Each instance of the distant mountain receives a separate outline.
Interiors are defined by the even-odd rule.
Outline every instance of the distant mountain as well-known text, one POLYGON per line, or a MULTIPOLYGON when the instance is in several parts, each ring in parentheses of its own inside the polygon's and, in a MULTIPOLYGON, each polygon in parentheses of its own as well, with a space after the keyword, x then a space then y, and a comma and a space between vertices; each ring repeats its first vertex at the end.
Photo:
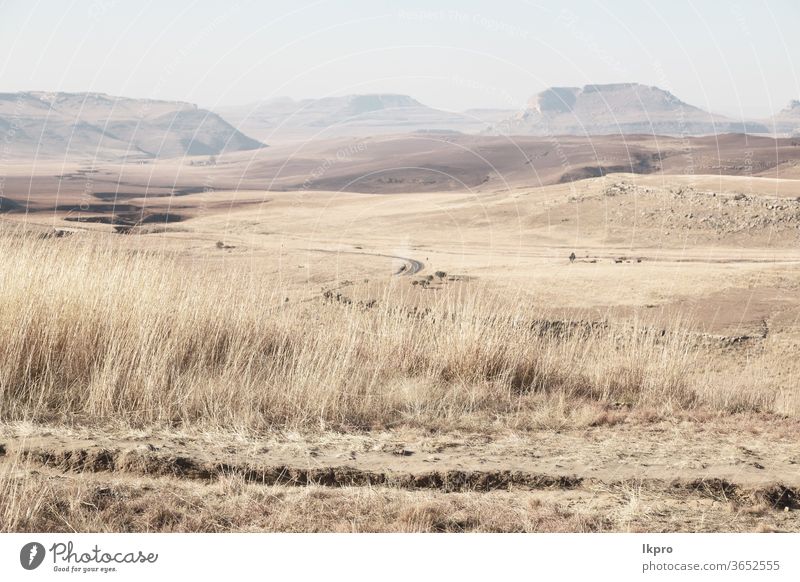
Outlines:
POLYGON ((787 106, 772 117, 764 122, 768 126, 770 130, 777 134, 796 136, 800 136, 800 101, 796 100, 791 100, 787 106))
POLYGON ((557 135, 610 135, 633 134, 692 136, 733 133, 800 135, 800 101, 794 101, 768 120, 739 121, 689 105, 663 89, 632 83, 576 87, 553 87, 534 96, 520 112, 504 109, 473 109, 458 113, 432 108, 409 96, 400 94, 369 94, 299 100, 280 98, 239 106, 220 108, 214 112, 184 102, 116 97, 95 93, 50 93, 36 92, 0 93, 0 128, 5 156, 79 156, 129 160, 216 154, 264 148, 262 141, 323 139, 344 136, 377 136, 389 134, 424 134, 432 137, 468 134, 552 136, 557 135))
POLYGON ((726 133, 765 133, 770 130, 763 123, 737 121, 717 114, 713 114, 683 102, 668 91, 659 88, 633 83, 621 83, 576 87, 556 87, 545 90, 531 98, 525 110, 493 125, 487 133, 530 135, 594 135, 617 134, 695 135, 726 133))
POLYGON ((116 97, 95 93, 59 93, 22 92, 18 93, 0 93, 0 127, 10 136, 8 147, 10 154, 49 156, 56 155, 95 156, 105 158, 141 159, 193 155, 213 155, 225 152, 258 149, 265 145, 242 134, 218 115, 189 103, 116 97))
MULTIPOLYGON (((486 128, 486 120, 474 111, 481 111, 493 120, 498 118, 497 110, 478 110, 462 113, 449 112, 429 107, 406 95, 392 94, 365 94, 315 99, 293 100, 289 98, 278 98, 242 106, 215 109, 240 130, 257 138, 269 140, 278 137, 308 138, 314 136, 325 137, 347 135, 369 135, 423 131, 478 132, 486 128)), ((509 111, 504 111, 502 116, 509 115, 509 111)))

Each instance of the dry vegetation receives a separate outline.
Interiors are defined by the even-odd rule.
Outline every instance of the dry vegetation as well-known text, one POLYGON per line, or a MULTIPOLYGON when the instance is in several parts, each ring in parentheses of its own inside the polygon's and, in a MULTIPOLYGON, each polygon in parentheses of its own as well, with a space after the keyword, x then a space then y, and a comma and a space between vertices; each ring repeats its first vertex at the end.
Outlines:
MULTIPOLYGON (((8 437, 17 425, 115 431, 186 430, 223 434, 261 435, 292 431, 308 435, 408 430, 431 434, 516 435, 551 433, 661 421, 778 413, 797 417, 797 397, 775 371, 767 351, 720 359, 719 348, 679 320, 666 329, 638 317, 595 322, 547 320, 544 307, 529 299, 506 296, 472 281, 469 285, 437 283, 437 289, 414 294, 410 279, 399 277, 382 287, 350 285, 331 292, 289 290, 237 263, 214 271, 177 253, 134 250, 129 238, 90 234, 49 239, 18 229, 0 234, 0 420, 8 437)), ((626 479, 599 484, 588 478, 577 490, 411 490, 385 485, 373 487, 267 484, 241 478, 248 471, 191 481, 169 473, 107 476, 44 464, 30 466, 18 446, 12 456, 0 442, 0 520, 5 531, 656 531, 796 529, 782 507, 795 507, 795 489, 782 489, 780 506, 759 501, 743 503, 666 489, 669 481, 659 476, 644 487, 626 479)), ((176 463, 177 450, 162 458, 176 463)))
POLYGON ((0 415, 4 420, 121 421, 137 426, 153 423, 188 424, 260 430, 279 427, 310 429, 363 429, 405 424, 435 428, 489 429, 498 424, 521 429, 575 423, 601 422, 616 410, 644 411, 652 415, 709 407, 715 412, 772 409, 777 394, 763 381, 760 388, 739 385, 707 387, 715 379, 696 372, 703 352, 693 337, 679 328, 663 331, 635 321, 605 325, 545 324, 537 316, 537 307, 471 291, 442 292, 430 306, 411 308, 397 299, 402 290, 391 285, 377 302, 287 301, 280 290, 244 271, 212 275, 169 256, 123 250, 100 238, 84 236, 55 241, 17 234, 0 238, 4 260, 0 268, 0 362, 0 415))
POLYGON ((608 527, 599 515, 583 515, 551 503, 544 506, 524 495, 513 495, 506 492, 449 494, 433 492, 416 493, 388 488, 352 488, 336 489, 314 486, 299 488, 247 484, 237 477, 223 478, 211 484, 184 483, 173 480, 162 480, 143 486, 135 481, 122 484, 85 477, 55 479, 34 475, 24 479, 0 479, 0 517, 5 531, 100 531, 121 532, 172 531, 209 532, 240 531, 389 531, 425 532, 488 531, 596 531, 608 527))
POLYGON ((37 471, 19 479, 0 478, 0 519, 2 531, 99 532, 190 532, 269 531, 292 532, 585 532, 625 531, 636 532, 685 531, 708 532, 731 531, 794 531, 797 527, 794 512, 776 511, 771 503, 762 499, 726 499, 724 495, 701 495, 647 487, 632 481, 610 487, 599 485, 580 491, 547 490, 543 491, 440 492, 435 490, 413 491, 383 487, 268 486, 244 482, 239 476, 223 477, 207 484, 166 478, 152 480, 116 479, 91 475, 43 475, 37 471))

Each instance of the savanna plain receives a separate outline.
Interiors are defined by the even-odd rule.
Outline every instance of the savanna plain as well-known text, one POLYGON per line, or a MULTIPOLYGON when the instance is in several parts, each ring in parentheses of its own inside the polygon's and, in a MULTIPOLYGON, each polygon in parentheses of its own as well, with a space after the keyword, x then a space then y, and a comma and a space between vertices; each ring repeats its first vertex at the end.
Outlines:
POLYGON ((796 144, 764 138, 742 149, 739 135, 695 141, 688 152, 678 140, 566 140, 477 138, 427 136, 329 140, 304 151, 281 149, 125 163, 54 159, 10 161, 0 207, 0 523, 5 531, 524 531, 800 531, 800 324, 800 186, 796 144), (723 159, 725 150, 751 152, 746 159, 723 159), (441 166, 407 160, 409 151, 441 166), (464 150, 483 161, 461 163, 464 150))

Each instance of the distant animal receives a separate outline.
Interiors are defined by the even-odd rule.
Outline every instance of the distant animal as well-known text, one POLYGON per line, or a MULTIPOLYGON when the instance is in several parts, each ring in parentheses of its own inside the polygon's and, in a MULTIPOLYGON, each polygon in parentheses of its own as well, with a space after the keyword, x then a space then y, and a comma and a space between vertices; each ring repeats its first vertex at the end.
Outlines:
POLYGON ((575 253, 573 251, 569 256, 570 263, 572 263, 575 261, 576 257, 575 253))

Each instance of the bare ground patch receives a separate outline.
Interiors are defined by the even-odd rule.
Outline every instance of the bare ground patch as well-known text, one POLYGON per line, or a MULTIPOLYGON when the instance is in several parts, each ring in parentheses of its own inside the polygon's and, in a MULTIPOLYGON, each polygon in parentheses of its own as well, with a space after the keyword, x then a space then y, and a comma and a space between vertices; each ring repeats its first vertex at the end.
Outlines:
MULTIPOLYGON (((555 434, 551 432, 497 436, 408 432, 298 435, 293 433, 258 436, 163 432, 122 435, 104 431, 6 427, 1 438, 5 454, 0 457, 0 488, 19 496, 23 488, 36 488, 34 494, 9 522, 8 529, 140 531, 643 531, 798 531, 800 502, 800 458, 791 436, 796 427, 789 421, 765 420, 762 431, 736 432, 748 419, 730 421, 609 427, 555 434)), ((0 513, 8 511, 13 495, 0 502, 0 513)))

